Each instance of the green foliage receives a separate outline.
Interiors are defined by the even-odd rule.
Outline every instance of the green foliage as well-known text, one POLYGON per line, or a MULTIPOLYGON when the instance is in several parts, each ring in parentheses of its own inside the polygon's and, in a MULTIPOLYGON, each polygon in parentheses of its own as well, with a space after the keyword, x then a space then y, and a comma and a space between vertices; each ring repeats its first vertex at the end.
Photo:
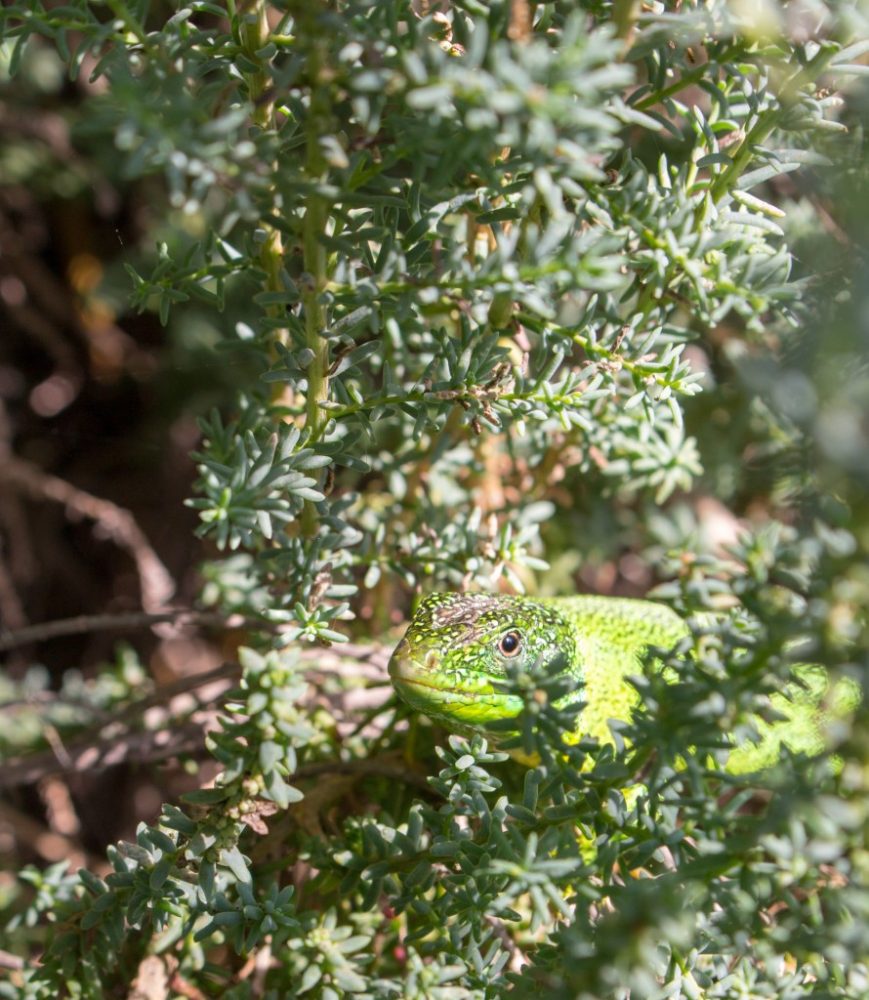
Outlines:
MULTIPOLYGON (((800 661, 824 663, 834 682, 864 683, 867 664, 866 352, 866 287, 864 136, 866 27, 858 4, 766 7, 754 22, 743 4, 458 3, 193 3, 174 12, 142 0, 52 5, 14 0, 0 14, 7 88, 23 87, 38 55, 101 83, 73 115, 75 128, 125 184, 160 177, 165 217, 150 235, 159 245, 126 261, 134 304, 177 331, 205 309, 214 332, 213 363, 239 373, 240 391, 204 418, 194 507, 212 551, 202 600, 225 614, 241 612, 270 626, 241 657, 243 675, 208 743, 221 775, 110 851, 108 875, 28 868, 8 933, 34 961, 0 988, 0 997, 102 997, 129 987, 146 954, 170 960, 184 983, 211 996, 489 998, 510 992, 568 997, 852 997, 869 993, 866 702, 829 734, 836 756, 786 757, 762 778, 730 776, 719 767, 725 734, 743 734, 800 661), (557 679, 532 674, 511 681, 526 703, 520 749, 541 761, 527 770, 479 738, 439 740, 440 773, 415 797, 412 777, 434 772, 431 726, 407 719, 395 703, 347 731, 330 698, 343 686, 297 658, 297 640, 338 642, 392 622, 422 590, 542 587, 576 588, 584 567, 619 566, 623 548, 693 626, 694 640, 670 656, 673 678, 638 679, 643 709, 610 746, 561 747, 557 679), (749 530, 726 554, 708 534, 697 497, 712 491, 749 530), (816 233, 833 211, 849 248, 816 265, 816 233), (347 766, 361 777, 352 793, 330 782, 347 766), (238 969, 262 957, 263 988, 238 969)), ((87 696, 100 706, 127 700, 129 678, 87 696)))

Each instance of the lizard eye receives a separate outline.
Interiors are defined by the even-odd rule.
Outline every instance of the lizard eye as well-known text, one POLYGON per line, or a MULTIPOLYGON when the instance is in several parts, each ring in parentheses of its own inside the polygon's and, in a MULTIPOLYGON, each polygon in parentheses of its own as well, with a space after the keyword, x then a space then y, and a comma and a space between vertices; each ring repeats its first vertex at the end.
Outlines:
POLYGON ((506 657, 512 657, 517 655, 521 648, 522 642, 521 636, 519 632, 515 630, 510 630, 503 635, 500 639, 498 645, 499 652, 506 657))

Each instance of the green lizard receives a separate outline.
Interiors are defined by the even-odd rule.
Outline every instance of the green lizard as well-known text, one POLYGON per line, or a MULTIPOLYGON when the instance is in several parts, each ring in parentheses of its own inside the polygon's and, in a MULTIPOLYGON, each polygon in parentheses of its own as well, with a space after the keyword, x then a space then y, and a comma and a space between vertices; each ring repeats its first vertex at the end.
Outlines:
MULTIPOLYGON (((423 600, 390 661, 388 670, 399 695, 412 706, 451 729, 463 732, 485 729, 492 722, 516 717, 522 711, 522 699, 505 691, 502 683, 512 663, 521 668, 558 659, 577 680, 577 693, 564 696, 564 701, 582 699, 575 737, 592 737, 601 742, 612 742, 609 719, 628 720, 639 696, 628 677, 642 673, 643 655, 649 647, 671 648, 689 633, 685 622, 668 607, 644 600, 588 596, 549 598, 528 598, 467 594, 433 594, 423 600)), ((797 679, 771 698, 772 706, 783 718, 770 724, 756 719, 759 741, 733 747, 726 766, 733 773, 746 773, 771 765, 778 757, 783 743, 792 751, 815 755, 825 748, 825 718, 846 716, 860 698, 856 684, 841 680, 830 689, 825 669, 804 664, 794 670, 797 679)))

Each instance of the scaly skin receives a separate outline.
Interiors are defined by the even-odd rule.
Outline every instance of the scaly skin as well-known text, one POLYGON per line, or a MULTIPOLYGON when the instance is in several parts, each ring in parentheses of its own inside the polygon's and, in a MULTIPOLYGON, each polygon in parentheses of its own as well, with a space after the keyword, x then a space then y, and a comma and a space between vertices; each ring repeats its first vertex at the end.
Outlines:
MULTIPOLYGON (((608 719, 628 720, 639 695, 628 679, 643 672, 643 655, 649 647, 670 648, 689 633, 685 624, 674 611, 650 601, 588 596, 552 598, 526 598, 467 594, 433 594, 424 599, 390 660, 389 673, 400 696, 413 707, 453 730, 464 732, 483 730, 494 721, 514 718, 522 711, 522 700, 499 687, 512 663, 520 669, 561 657, 568 673, 577 679, 576 693, 565 696, 562 703, 583 700, 575 735, 612 743, 608 719)), ((815 755, 825 748, 823 725, 828 711, 837 718, 847 714, 859 698, 855 686, 842 681, 828 692, 828 678, 822 667, 804 665, 795 670, 801 683, 793 683, 771 699, 773 707, 785 718, 772 724, 756 720, 760 741, 733 748, 726 767, 733 773, 753 772, 776 762, 783 742, 793 751, 815 755)))

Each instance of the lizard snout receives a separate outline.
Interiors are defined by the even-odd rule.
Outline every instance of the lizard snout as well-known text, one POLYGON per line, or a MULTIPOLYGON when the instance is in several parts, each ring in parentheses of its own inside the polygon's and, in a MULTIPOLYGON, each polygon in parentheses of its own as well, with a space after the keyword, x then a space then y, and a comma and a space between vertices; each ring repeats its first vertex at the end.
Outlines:
POLYGON ((422 657, 415 655, 411 644, 406 638, 401 640, 395 649, 390 659, 388 668, 390 676, 393 680, 402 680, 411 681, 416 680, 423 676, 437 672, 440 665, 440 658, 436 652, 430 649, 422 657))
POLYGON ((414 671, 414 665, 411 656, 411 649, 409 644, 406 639, 402 639, 396 647, 389 661, 388 670, 390 677, 394 679, 401 680, 413 675, 414 671))

